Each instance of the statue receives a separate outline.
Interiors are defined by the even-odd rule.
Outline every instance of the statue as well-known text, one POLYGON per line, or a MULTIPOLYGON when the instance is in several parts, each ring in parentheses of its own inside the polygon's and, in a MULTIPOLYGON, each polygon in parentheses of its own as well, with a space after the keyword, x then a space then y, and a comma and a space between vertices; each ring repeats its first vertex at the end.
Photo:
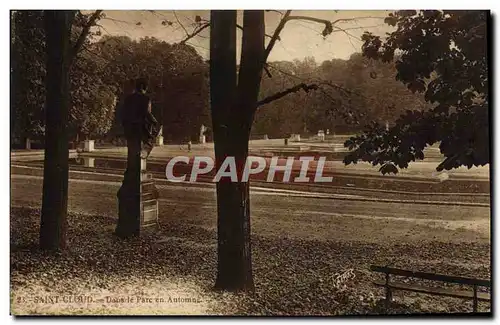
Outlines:
POLYGON ((145 166, 145 161, 151 152, 154 146, 154 141, 160 130, 159 124, 151 113, 151 99, 146 95, 147 87, 147 81, 144 79, 137 79, 134 93, 126 97, 121 116, 121 121, 127 143, 127 167, 124 176, 123 182, 117 194, 119 202, 119 218, 115 233, 118 237, 127 237, 140 234, 142 215, 142 182, 146 174, 142 167, 145 166))
POLYGON ((206 136, 203 134, 206 132, 207 128, 208 127, 206 127, 202 124, 200 128, 199 141, 201 144, 205 144, 206 142, 206 136))
POLYGON ((156 119, 151 112, 150 105, 146 115, 144 128, 143 133, 143 140, 142 138, 143 143, 141 155, 141 159, 147 159, 153 148, 154 147, 156 138, 160 135, 160 132, 162 132, 162 128, 159 123, 156 119))

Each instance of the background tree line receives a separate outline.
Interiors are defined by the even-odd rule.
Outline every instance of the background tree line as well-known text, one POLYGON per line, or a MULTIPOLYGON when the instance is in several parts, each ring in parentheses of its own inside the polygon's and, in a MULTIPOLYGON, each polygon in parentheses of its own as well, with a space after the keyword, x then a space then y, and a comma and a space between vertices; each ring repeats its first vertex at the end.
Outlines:
MULTIPOLYGON (((153 113, 164 126, 164 136, 167 142, 196 141, 201 124, 210 125, 208 64, 193 47, 182 43, 172 44, 150 37, 134 41, 126 36, 101 35, 102 29, 89 33, 71 70, 71 103, 69 121, 69 138, 76 143, 85 138, 110 140, 121 135, 121 128, 116 118, 124 98, 133 88, 132 78, 148 75, 153 103, 153 113)), ((376 61, 355 53, 347 60, 335 59, 318 63, 311 56, 302 60, 269 62, 267 73, 262 77, 260 99, 302 82, 309 83, 320 81, 331 86, 308 92, 295 92, 269 103, 257 111, 251 136, 288 137, 291 133, 314 134, 320 129, 338 133, 354 133, 362 130, 365 124, 372 121, 393 123, 405 110, 422 110, 430 107, 421 94, 414 94, 395 78, 397 71, 393 62, 376 61), (349 90, 349 94, 337 91, 340 89, 349 90)), ((45 69, 45 37, 43 25, 43 13, 39 11, 17 11, 13 13, 12 66, 13 95, 11 108, 12 142, 13 147, 24 146, 26 138, 43 141, 44 131, 45 69)), ((77 34, 83 15, 79 14, 73 23, 73 39, 77 34)), ((212 138, 209 130, 208 139, 212 138)))
POLYGON ((306 92, 294 92, 281 99, 271 102, 257 111, 255 121, 252 130, 254 134, 267 134, 272 137, 286 137, 293 133, 304 134, 314 134, 321 129, 343 134, 350 134, 358 132, 367 124, 373 121, 392 124, 402 113, 409 109, 416 110, 423 110, 431 107, 424 99, 422 95, 413 93, 395 79, 397 72, 394 63, 386 63, 369 59, 355 52, 348 60, 334 59, 318 64, 313 57, 307 57, 302 60, 270 62, 269 69, 271 76, 264 74, 261 86, 261 98, 292 86, 302 81, 306 83, 316 83, 324 86, 314 91, 306 92))

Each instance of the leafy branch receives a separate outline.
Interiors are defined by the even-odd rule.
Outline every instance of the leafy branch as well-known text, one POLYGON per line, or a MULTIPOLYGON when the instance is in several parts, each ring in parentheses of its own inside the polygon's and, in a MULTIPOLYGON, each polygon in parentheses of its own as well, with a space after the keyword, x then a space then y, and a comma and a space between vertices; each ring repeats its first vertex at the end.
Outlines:
POLYGON ((297 92, 301 90, 305 91, 307 93, 311 90, 317 90, 319 86, 316 84, 310 84, 302 83, 274 94, 265 98, 261 100, 257 103, 257 107, 263 106, 264 105, 281 98, 289 94, 297 92))

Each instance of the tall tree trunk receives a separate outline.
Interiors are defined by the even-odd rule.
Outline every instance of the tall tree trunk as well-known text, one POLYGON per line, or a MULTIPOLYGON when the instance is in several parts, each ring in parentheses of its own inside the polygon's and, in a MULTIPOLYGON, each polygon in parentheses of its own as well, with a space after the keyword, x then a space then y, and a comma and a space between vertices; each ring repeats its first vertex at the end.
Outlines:
POLYGON ((42 249, 51 250, 61 250, 66 248, 67 210, 68 188, 68 159, 69 153, 67 128, 69 105, 69 54, 71 26, 75 15, 75 11, 57 11, 47 10, 44 17, 45 21, 47 60, 46 93, 46 116, 45 149, 42 207, 40 233, 40 245, 42 249))
POLYGON ((17 12, 15 11, 11 11, 10 20, 11 18, 11 27, 10 31, 11 35, 11 40, 10 55, 11 59, 10 72, 10 143, 11 147, 15 144, 16 128, 16 106, 17 102, 15 96, 15 85, 17 85, 18 74, 17 63, 17 44, 15 35, 16 31, 15 29, 16 25, 15 24, 16 20, 15 19, 17 12))
MULTIPOLYGON (((238 83, 236 88, 236 11, 211 11, 210 79, 211 105, 216 161, 218 169, 226 157, 235 157, 239 180, 248 155, 248 143, 251 126, 257 103, 262 71, 264 54, 264 11, 245 11, 244 16, 242 55, 238 83)), ((226 178, 217 182, 218 230, 218 270, 215 288, 234 291, 254 291, 254 285, 252 272, 249 182, 233 182, 226 178)))

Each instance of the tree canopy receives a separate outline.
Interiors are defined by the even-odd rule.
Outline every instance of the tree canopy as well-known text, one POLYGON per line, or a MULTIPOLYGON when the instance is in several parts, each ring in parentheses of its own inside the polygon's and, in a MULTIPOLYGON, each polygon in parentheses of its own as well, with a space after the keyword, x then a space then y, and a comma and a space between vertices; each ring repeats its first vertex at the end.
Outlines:
POLYGON ((139 77, 147 77, 149 81, 149 91, 153 102, 152 107, 153 113, 164 126, 163 135, 167 140, 176 141, 189 139, 193 140, 197 137, 201 124, 210 125, 208 101, 208 65, 198 53, 191 46, 184 44, 170 44, 155 38, 148 37, 137 40, 122 36, 103 36, 100 40, 92 45, 90 52, 97 62, 102 62, 103 66, 100 73, 105 83, 113 85, 118 88, 117 99, 121 99, 133 89, 133 85, 129 81, 139 77))
POLYGON ((44 134, 44 106, 45 86, 44 82, 45 72, 45 35, 43 27, 43 14, 39 11, 15 11, 12 16, 13 33, 12 40, 12 54, 11 67, 12 81, 11 118, 13 138, 14 141, 27 137, 33 138, 44 134))
MULTIPOLYGON (((45 132, 45 119, 44 114, 46 66, 46 37, 43 22, 43 11, 17 11, 13 13, 14 21, 13 54, 13 85, 14 91, 12 103, 12 118, 14 122, 14 141, 25 137, 42 139, 45 132)), ((71 135, 103 135, 109 130, 109 120, 102 117, 109 116, 109 107, 96 105, 96 101, 101 101, 104 94, 108 98, 117 91, 112 85, 105 83, 99 72, 103 66, 85 51, 80 51, 77 59, 71 67, 71 86, 71 101, 69 123, 71 135)), ((77 41, 83 27, 91 15, 84 15, 78 12, 74 19, 71 38, 73 42, 77 41)), ((82 44, 83 48, 88 48, 96 32, 92 32, 87 35, 82 44)))
MULTIPOLYGON (((124 95, 130 91, 130 81, 138 77, 148 76, 153 104, 153 114, 166 125, 164 135, 169 140, 184 140, 188 137, 196 137, 201 124, 210 125, 208 106, 208 65, 192 46, 184 44, 169 44, 154 38, 147 37, 140 40, 133 40, 128 37, 103 35, 99 28, 94 28, 83 41, 82 46, 70 71, 70 80, 71 100, 69 122, 70 139, 78 139, 84 137, 99 137, 119 135, 120 130, 116 128, 115 109, 124 95)), ((44 112, 46 67, 46 40, 43 22, 43 11, 17 11, 13 13, 12 62, 12 77, 13 87, 11 111, 12 115, 13 144, 23 144, 25 138, 38 139, 42 140, 45 132, 44 112)), ((92 13, 84 15, 78 11, 73 22, 71 41, 76 42, 81 32, 92 13)))
POLYGON ((388 129, 375 122, 368 126, 363 133, 346 141, 345 146, 353 150, 345 159, 346 164, 362 161, 371 162, 374 166, 379 165, 382 173, 397 172, 399 168, 406 168, 409 162, 424 158, 423 148, 439 142, 440 151, 445 157, 444 161, 436 167, 438 171, 452 169, 461 166, 481 166, 490 163, 488 75, 487 53, 488 47, 487 37, 488 11, 476 11, 426 10, 418 12, 414 10, 402 10, 391 14, 385 19, 386 23, 396 27, 395 31, 388 34, 385 39, 367 32, 363 36, 364 44, 362 48, 365 57, 386 62, 394 62, 397 70, 396 78, 408 87, 412 92, 424 94, 425 100, 433 106, 431 110, 420 111, 409 108, 404 114, 399 117, 394 125, 388 129))

